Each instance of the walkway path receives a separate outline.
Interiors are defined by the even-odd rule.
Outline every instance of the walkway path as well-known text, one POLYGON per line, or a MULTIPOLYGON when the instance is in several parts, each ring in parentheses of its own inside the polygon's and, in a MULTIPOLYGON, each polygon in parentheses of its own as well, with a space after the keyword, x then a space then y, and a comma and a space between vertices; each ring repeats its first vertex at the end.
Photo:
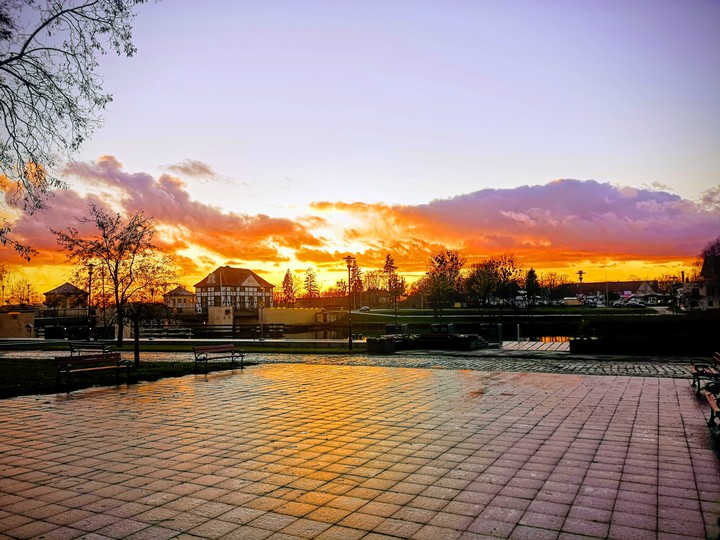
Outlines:
POLYGON ((276 363, 259 365, 240 370, 119 387, 4 400, 0 412, 0 538, 274 538, 374 539, 389 538, 442 539, 469 538, 717 538, 720 513, 720 467, 704 422, 702 403, 696 399, 686 379, 458 370, 276 363))

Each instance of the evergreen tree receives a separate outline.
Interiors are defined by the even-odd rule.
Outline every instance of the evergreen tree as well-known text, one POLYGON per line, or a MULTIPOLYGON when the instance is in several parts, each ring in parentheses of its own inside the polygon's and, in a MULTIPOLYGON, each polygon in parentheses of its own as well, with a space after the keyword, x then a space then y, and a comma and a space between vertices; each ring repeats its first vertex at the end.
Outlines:
POLYGON ((288 269, 283 279, 282 285, 283 293, 283 301, 287 304, 293 304, 295 303, 297 291, 295 285, 295 281, 291 273, 290 269, 288 269))
POLYGON ((527 295, 527 299, 530 306, 534 305, 536 297, 540 294, 540 284, 536 272, 532 267, 527 273, 525 279, 525 288, 527 295))
POLYGON ((319 297, 319 288, 317 280, 317 276, 315 270, 310 266, 306 271, 304 283, 306 294, 306 298, 312 299, 319 297))

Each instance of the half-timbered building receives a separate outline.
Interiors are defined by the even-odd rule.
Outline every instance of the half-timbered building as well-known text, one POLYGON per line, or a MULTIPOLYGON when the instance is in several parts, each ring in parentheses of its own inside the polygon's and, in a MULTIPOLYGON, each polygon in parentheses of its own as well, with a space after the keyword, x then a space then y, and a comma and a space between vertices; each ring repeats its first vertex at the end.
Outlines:
POLYGON ((196 299, 195 306, 197 312, 206 312, 209 306, 219 306, 234 307, 235 311, 254 311, 261 307, 273 307, 273 285, 250 270, 246 269, 223 266, 214 271, 201 281, 195 285, 195 293, 196 299))

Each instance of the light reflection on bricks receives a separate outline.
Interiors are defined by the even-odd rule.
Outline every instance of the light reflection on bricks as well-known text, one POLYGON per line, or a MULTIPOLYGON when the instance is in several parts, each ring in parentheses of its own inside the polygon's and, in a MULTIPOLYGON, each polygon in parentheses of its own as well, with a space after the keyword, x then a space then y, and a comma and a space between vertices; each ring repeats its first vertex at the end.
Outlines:
POLYGON ((459 355, 450 360, 466 367, 439 369, 322 363, 267 363, 236 370, 112 388, 98 388, 47 396, 28 396, 4 400, 0 420, 0 534, 66 536, 69 528, 114 537, 189 534, 202 537, 265 537, 289 534, 319 538, 412 537, 492 535, 537 538, 593 534, 598 537, 632 534, 682 534, 693 538, 717 537, 720 512, 720 467, 704 421, 704 405, 693 394, 686 377, 569 374, 514 370, 483 371, 476 367, 532 361, 514 358, 480 359, 459 355))

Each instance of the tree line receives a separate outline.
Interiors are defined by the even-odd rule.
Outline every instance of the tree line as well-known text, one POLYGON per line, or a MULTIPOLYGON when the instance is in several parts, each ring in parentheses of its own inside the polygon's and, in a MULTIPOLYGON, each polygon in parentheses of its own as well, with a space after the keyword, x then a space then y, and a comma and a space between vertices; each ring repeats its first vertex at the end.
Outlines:
MULTIPOLYGON (((343 278, 324 290, 319 286, 316 269, 310 267, 305 270, 303 278, 288 269, 283 280, 282 289, 275 293, 275 305, 293 306, 300 300, 312 300, 316 298, 339 298, 352 297, 360 304, 375 308, 397 307, 398 303, 413 297, 422 297, 422 305, 428 305, 437 313, 457 303, 481 307, 511 305, 519 296, 525 306, 557 302, 569 296, 576 296, 579 283, 566 274, 550 272, 540 274, 533 268, 525 269, 513 253, 504 253, 488 257, 466 267, 467 258, 458 250, 441 247, 428 257, 426 273, 410 285, 399 273, 392 254, 387 254, 382 268, 364 272, 354 260, 350 269, 350 284, 343 278)), ((700 267, 707 256, 720 256, 720 237, 704 246, 688 279, 694 281, 700 279, 700 267)), ((657 278, 659 293, 670 294, 680 285, 680 276, 666 273, 657 278)), ((630 274, 627 281, 651 281, 630 274)))

